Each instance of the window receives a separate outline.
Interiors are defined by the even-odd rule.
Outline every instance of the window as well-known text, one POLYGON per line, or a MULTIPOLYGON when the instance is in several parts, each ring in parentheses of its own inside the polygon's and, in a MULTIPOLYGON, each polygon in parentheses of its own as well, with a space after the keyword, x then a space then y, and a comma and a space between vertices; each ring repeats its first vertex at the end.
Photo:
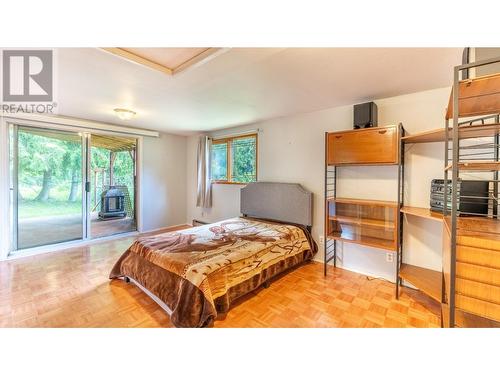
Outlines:
POLYGON ((211 174, 212 182, 219 183, 246 183, 256 181, 257 173, 257 134, 252 134, 243 136, 219 139, 213 141, 211 151, 211 174))

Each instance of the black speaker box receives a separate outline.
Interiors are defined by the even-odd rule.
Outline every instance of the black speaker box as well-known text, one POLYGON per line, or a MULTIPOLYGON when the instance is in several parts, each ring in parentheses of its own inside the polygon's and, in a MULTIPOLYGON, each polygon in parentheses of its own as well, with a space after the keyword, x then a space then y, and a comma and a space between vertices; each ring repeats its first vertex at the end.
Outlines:
POLYGON ((373 101, 365 103, 354 105, 354 129, 367 128, 371 127, 375 127, 378 125, 377 120, 377 106, 373 101))

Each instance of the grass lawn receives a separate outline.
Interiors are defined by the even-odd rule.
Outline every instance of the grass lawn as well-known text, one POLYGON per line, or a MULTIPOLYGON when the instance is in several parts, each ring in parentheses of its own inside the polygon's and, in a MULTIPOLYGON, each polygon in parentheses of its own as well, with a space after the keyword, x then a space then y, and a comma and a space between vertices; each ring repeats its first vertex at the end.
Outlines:
POLYGON ((70 202, 66 200, 51 200, 53 199, 43 202, 32 200, 23 200, 19 201, 19 219, 26 218, 63 215, 81 214, 82 210, 82 201, 70 202))
MULTIPOLYGON (((20 185, 19 189, 22 197, 19 201, 19 219, 76 214, 82 214, 82 199, 81 192, 78 193, 76 202, 68 202, 69 190, 69 184, 62 184, 56 185, 51 189, 49 200, 45 202, 37 201, 36 198, 42 186, 24 184, 20 185)), ((132 185, 129 189, 131 203, 134 199, 134 191, 132 185)), ((95 202, 91 198, 91 209, 95 208, 95 202)), ((100 201, 100 190, 99 188, 97 200, 100 201)))

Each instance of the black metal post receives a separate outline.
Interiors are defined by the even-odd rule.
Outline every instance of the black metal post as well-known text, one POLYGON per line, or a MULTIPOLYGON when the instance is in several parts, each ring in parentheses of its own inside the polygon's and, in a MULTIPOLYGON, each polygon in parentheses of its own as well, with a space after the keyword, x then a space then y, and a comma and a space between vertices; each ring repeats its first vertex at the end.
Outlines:
POLYGON ((401 211, 401 209, 404 204, 404 151, 405 147, 402 138, 405 134, 404 128, 400 122, 398 129, 399 154, 398 173, 398 199, 397 197, 398 205, 397 203, 398 210, 397 215, 398 222, 396 230, 397 240, 396 267, 396 299, 399 299, 399 289, 402 284, 402 280, 399 274, 400 269, 402 262, 403 240, 403 221, 404 215, 401 211))
MULTIPOLYGON (((499 174, 497 169, 494 172, 494 178, 495 182, 493 184, 493 197, 492 201, 493 205, 493 217, 498 219, 498 178, 499 174)), ((499 133, 494 136, 494 160, 498 162, 499 160, 499 153, 500 137, 499 133)), ((496 124, 500 124, 500 115, 496 115, 495 120, 496 124)))
MULTIPOLYGON (((443 203, 443 219, 445 219, 448 214, 448 210, 447 206, 448 202, 448 170, 447 170, 449 154, 449 119, 446 119, 445 124, 445 133, 444 131, 445 139, 445 143, 444 166, 444 180, 443 203)), ((441 296, 442 302, 446 303, 448 300, 446 294, 445 279, 443 275, 442 281, 442 285, 441 296)), ((443 326, 443 316, 441 316, 441 322, 443 326)), ((444 265, 442 265, 443 273, 444 276, 444 265)))
MULTIPOLYGON (((338 167, 334 166, 334 172, 333 191, 333 195, 335 200, 337 195, 336 193, 337 189, 337 187, 336 189, 337 183, 337 168, 338 167)), ((333 243, 334 262, 334 266, 336 269, 337 265, 337 242, 334 238, 333 243)))
POLYGON ((324 196, 324 235, 323 239, 324 255, 324 276, 328 275, 327 274, 327 246, 328 218, 328 204, 329 206, 328 197, 328 132, 325 132, 325 173, 324 196))
POLYGON ((454 73, 453 96, 453 117, 452 140, 452 158, 451 171, 452 175, 451 214, 451 220, 450 259, 450 274, 449 319, 449 327, 455 327, 455 287, 456 265, 457 218, 458 212, 458 205, 459 193, 458 189, 459 177, 458 163, 459 155, 459 130, 458 126, 459 108, 459 77, 460 67, 454 67, 454 73))

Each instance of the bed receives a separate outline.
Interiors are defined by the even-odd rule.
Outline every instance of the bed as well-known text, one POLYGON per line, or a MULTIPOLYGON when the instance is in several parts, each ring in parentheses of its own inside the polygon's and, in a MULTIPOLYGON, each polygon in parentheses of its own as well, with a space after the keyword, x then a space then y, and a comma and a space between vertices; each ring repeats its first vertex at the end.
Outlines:
POLYGON ((240 202, 242 216, 184 230, 137 239, 119 259, 110 273, 110 279, 120 278, 133 281, 169 313, 173 324, 178 327, 209 327, 220 313, 227 312, 235 300, 268 283, 273 278, 313 258, 317 251, 317 247, 311 235, 312 215, 312 195, 298 184, 258 182, 249 184, 241 189, 240 202))

